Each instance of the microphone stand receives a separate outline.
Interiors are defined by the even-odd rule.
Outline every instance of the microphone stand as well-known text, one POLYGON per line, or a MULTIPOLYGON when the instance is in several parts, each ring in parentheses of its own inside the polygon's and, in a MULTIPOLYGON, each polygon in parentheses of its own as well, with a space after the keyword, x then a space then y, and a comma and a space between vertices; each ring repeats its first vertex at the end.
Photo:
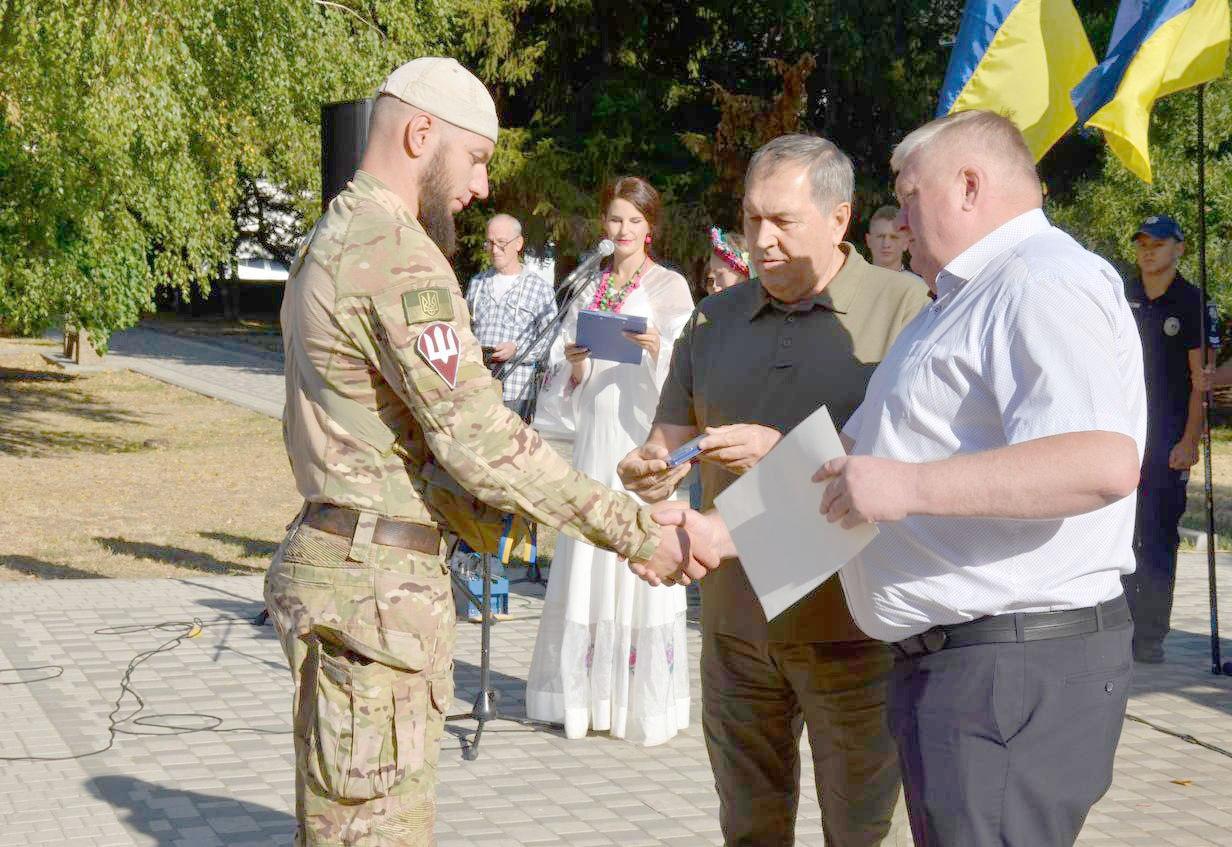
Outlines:
MULTIPOLYGON (((614 252, 614 245, 606 239, 599 244, 597 249, 590 254, 566 277, 561 287, 567 291, 552 321, 540 331, 511 359, 503 364, 495 375, 498 380, 503 380, 515 368, 523 363, 539 343, 545 339, 554 339, 567 317, 569 309, 581 294, 590 280, 590 274, 597 270, 602 260, 614 252)), ((534 362, 540 370, 547 355, 546 351, 534 362)), ((533 394, 533 399, 537 399, 537 391, 533 394)))
MULTIPOLYGON (((498 708, 499 692, 491 687, 491 628, 495 620, 491 609, 492 561, 494 555, 501 557, 510 540, 514 515, 505 515, 502 535, 496 554, 484 553, 480 559, 480 576, 482 583, 482 597, 477 596, 451 568, 451 579, 481 612, 481 645, 479 689, 470 712, 448 715, 445 720, 474 719, 477 725, 474 736, 463 751, 463 760, 474 761, 479 757, 479 747, 485 726, 489 721, 502 720, 525 726, 553 726, 550 722, 539 721, 526 717, 501 714, 498 708)), ((572 305, 582 293, 591 274, 604 257, 611 254, 611 242, 605 241, 567 277, 562 287, 566 288, 566 294, 552 321, 533 336, 515 357, 504 363, 494 376, 502 380, 529 357, 530 352, 546 339, 551 341, 560 330, 572 305)), ((529 425, 534 417, 540 387, 538 378, 547 357, 546 350, 533 361, 535 372, 531 380, 529 401, 524 407, 523 421, 529 425)), ((523 581, 544 584, 537 562, 537 526, 531 525, 532 561, 527 570, 534 569, 534 577, 527 576, 523 581)))
MULTIPOLYGON (((524 345, 519 344, 519 352, 499 368, 493 376, 502 381, 527 359, 542 342, 547 341, 543 351, 533 362, 534 372, 530 381, 523 417, 525 423, 531 424, 536 413, 538 397, 542 387, 540 376, 546 369, 548 349, 563 325, 573 304, 586 288, 591 279, 591 275, 599 266, 603 258, 611 254, 610 242, 605 240, 571 272, 562 285, 566 293, 553 319, 524 345)), ((525 577, 512 583, 528 582, 541 585, 545 583, 538 562, 537 549, 537 524, 530 527, 532 554, 525 577)), ((500 548, 503 552, 512 524, 507 521, 500 548)))

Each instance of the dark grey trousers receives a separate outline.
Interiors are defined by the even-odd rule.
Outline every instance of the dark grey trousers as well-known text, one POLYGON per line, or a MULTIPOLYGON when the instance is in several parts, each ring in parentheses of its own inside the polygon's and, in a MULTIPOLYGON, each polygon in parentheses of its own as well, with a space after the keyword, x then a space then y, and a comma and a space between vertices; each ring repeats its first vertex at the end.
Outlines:
POLYGON ((1138 492, 1134 546, 1136 561, 1136 571, 1121 578, 1133 618, 1136 642, 1143 647, 1161 647, 1169 630, 1177 564, 1177 553, 1180 539, 1178 525, 1185 510, 1188 472, 1153 470, 1148 479, 1145 471, 1138 492))
POLYGON ((897 743, 906 800, 916 847, 1059 847, 1073 844, 1090 809, 1111 785, 1114 755, 1122 728, 1132 670, 1132 625, 1081 636, 1024 643, 971 645, 897 661, 890 680, 889 721, 897 743))

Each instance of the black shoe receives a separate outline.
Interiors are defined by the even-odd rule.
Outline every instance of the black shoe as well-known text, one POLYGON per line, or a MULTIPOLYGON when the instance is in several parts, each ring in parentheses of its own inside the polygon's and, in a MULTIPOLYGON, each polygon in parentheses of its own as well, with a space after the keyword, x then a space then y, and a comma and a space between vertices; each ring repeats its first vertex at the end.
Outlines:
POLYGON ((1161 644, 1134 644, 1133 649, 1134 660, 1139 663, 1150 664, 1163 664, 1165 661, 1165 655, 1164 650, 1161 644))

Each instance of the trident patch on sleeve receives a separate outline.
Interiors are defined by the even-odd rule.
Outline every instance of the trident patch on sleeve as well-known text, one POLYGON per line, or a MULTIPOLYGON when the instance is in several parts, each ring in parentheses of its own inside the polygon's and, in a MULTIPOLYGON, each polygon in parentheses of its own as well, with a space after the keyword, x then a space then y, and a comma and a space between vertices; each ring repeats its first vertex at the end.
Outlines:
POLYGON ((449 386, 451 390, 455 388, 461 353, 461 346, 459 338, 452 325, 440 321, 426 326, 416 342, 416 350, 425 361, 449 386))
POLYGON ((450 321, 454 317, 450 292, 445 288, 430 288, 403 293, 402 301, 408 325, 432 321, 450 321))

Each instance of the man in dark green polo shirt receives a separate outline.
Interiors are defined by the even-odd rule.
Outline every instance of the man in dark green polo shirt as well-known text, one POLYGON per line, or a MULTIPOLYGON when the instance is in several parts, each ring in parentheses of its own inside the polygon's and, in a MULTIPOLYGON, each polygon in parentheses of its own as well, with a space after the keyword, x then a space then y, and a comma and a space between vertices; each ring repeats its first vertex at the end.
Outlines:
MULTIPOLYGON (((666 453, 702 432, 703 508, 711 508, 716 495, 763 456, 786 433, 824 403, 840 428, 864 397, 869 378, 902 327, 927 304, 926 289, 905 275, 869 265, 844 237, 849 223, 854 179, 850 160, 828 140, 793 134, 773 140, 754 155, 746 177, 744 227, 757 279, 704 299, 676 346, 649 441, 622 461, 619 472, 627 487, 653 502, 669 495, 689 468, 664 469, 666 453)), ((900 784, 896 756, 885 718, 886 677, 893 663, 889 646, 868 639, 853 623, 836 577, 769 624, 738 560, 728 560, 702 581, 703 611, 702 693, 704 730, 721 804, 721 823, 727 845, 787 845, 793 842, 799 791, 799 737, 807 724, 827 846, 876 845, 888 834, 900 784)))

